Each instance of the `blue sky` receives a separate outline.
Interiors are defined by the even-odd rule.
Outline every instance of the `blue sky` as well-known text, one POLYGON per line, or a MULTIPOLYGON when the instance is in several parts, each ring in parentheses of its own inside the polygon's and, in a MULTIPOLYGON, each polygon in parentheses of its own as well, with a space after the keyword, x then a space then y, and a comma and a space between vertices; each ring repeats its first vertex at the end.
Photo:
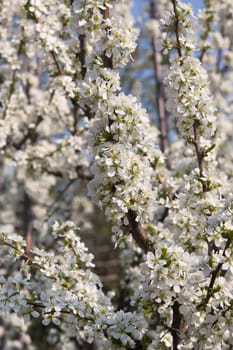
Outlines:
MULTIPOLYGON (((140 16, 141 9, 142 5, 143 2, 139 0, 133 0, 133 7, 132 9, 133 15, 137 17, 140 16)), ((193 7, 195 15, 198 11, 198 9, 202 7, 203 5, 203 0, 192 0, 194 1, 186 0, 182 0, 186 3, 191 3, 193 7)), ((145 2, 144 3, 145 5, 145 2)))

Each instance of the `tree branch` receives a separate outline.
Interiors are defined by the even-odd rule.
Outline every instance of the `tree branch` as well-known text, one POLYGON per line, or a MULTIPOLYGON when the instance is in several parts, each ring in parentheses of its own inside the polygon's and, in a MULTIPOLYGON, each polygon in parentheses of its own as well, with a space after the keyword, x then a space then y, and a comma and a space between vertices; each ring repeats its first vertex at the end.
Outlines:
MULTIPOLYGON (((175 300, 172 307, 173 313, 172 326, 172 330, 171 332, 173 340, 173 350, 178 350, 179 345, 184 328, 184 326, 186 322, 183 315, 180 311, 180 305, 177 300, 175 300)), ((180 64, 182 65, 183 63, 181 46, 179 34, 180 34, 180 24, 179 15, 177 9, 177 0, 172 0, 174 14, 175 20, 174 19, 175 29, 176 40, 177 46, 176 44, 176 49, 180 58, 180 64)), ((196 130, 196 136, 198 140, 199 140, 197 132, 197 128, 196 130)))
MULTIPOLYGON (((19 258, 26 260, 30 265, 40 269, 40 270, 44 270, 45 269, 43 265, 40 264, 35 262, 31 256, 26 252, 24 252, 22 251, 11 243, 9 242, 0 234, 0 241, 2 244, 11 248, 18 254, 19 258)), ((46 277, 53 280, 57 280, 57 277, 53 275, 46 275, 46 277)))
POLYGON ((22 146, 26 143, 26 141, 30 139, 32 141, 36 141, 34 140, 35 136, 35 132, 36 128, 43 120, 43 118, 39 115, 35 123, 35 127, 32 132, 32 129, 28 129, 26 134, 24 136, 18 143, 14 143, 12 144, 15 149, 17 150, 21 150, 22 146))
POLYGON ((87 69, 86 64, 86 54, 87 56, 86 47, 86 42, 85 35, 79 35, 80 46, 80 50, 79 57, 81 65, 81 73, 82 79, 84 79, 86 74, 87 69))
MULTIPOLYGON (((162 80, 161 67, 159 53, 157 48, 158 44, 157 43, 157 39, 155 34, 153 33, 151 41, 153 56, 154 79, 155 81, 155 92, 157 109, 159 122, 160 136, 160 146, 163 153, 168 149, 169 145, 168 139, 167 124, 166 118, 165 99, 164 89, 163 87, 162 80)), ((156 9, 155 0, 150 0, 150 15, 152 19, 156 19, 156 9)), ((166 160, 168 168, 170 168, 170 162, 168 157, 166 160)))
MULTIPOLYGON (((104 67, 108 68, 113 69, 113 61, 112 57, 110 57, 106 55, 106 51, 104 51, 103 54, 103 61, 104 67)), ((106 20, 109 18, 110 18, 110 14, 109 7, 107 4, 108 1, 107 0, 103 2, 105 3, 104 4, 105 8, 103 11, 103 19, 106 20)), ((107 37, 110 33, 110 28, 106 27, 105 32, 106 30, 106 35, 107 37)))
POLYGON ((175 300, 172 307, 173 313, 172 325, 171 332, 173 339, 173 350, 178 350, 178 346, 180 342, 182 334, 184 330, 186 324, 185 320, 183 316, 180 312, 180 304, 175 300))
POLYGON ((177 0, 172 0, 173 8, 175 19, 175 32, 177 45, 176 47, 178 54, 181 59, 182 56, 182 52, 180 40, 179 33, 180 35, 180 22, 177 9, 177 0))
MULTIPOLYGON (((205 41, 206 41, 206 40, 208 36, 210 31, 211 31, 210 23, 208 20, 206 29, 203 35, 202 36, 202 40, 205 41)), ((199 59, 202 63, 206 52, 207 52, 208 48, 209 47, 203 46, 205 47, 202 47, 201 53, 199 59)))
POLYGON ((25 239, 26 243, 26 248, 25 250, 28 255, 32 247, 32 225, 33 221, 32 208, 32 203, 30 198, 26 192, 25 190, 24 194, 23 203, 23 215, 24 223, 23 221, 25 239))
MULTIPOLYGON (((140 246, 145 253, 154 249, 152 244, 147 237, 145 232, 142 227, 136 220, 137 214, 133 210, 129 209, 127 216, 128 219, 131 232, 132 235, 137 244, 140 246)), ((112 57, 108 57, 105 52, 103 52, 104 66, 104 67, 112 69, 113 67, 112 57)), ((110 16, 109 8, 107 4, 107 1, 104 2, 105 8, 103 11, 103 16, 104 20, 108 19, 110 16)), ((106 28, 106 37, 109 33, 109 28, 106 28)))
POLYGON ((144 230, 140 224, 136 221, 137 216, 136 212, 130 209, 128 210, 127 216, 132 235, 137 244, 141 247, 144 252, 146 253, 150 251, 153 251, 153 245, 151 241, 148 238, 144 230))
POLYGON ((200 139, 198 131, 199 122, 197 121, 195 121, 193 125, 194 136, 194 140, 192 142, 194 145, 197 157, 199 169, 200 178, 202 186, 202 189, 203 193, 207 192, 209 189, 205 181, 203 181, 204 174, 203 171, 203 162, 205 155, 205 154, 201 148, 200 145, 200 139))
MULTIPOLYGON (((199 306, 200 309, 205 309, 209 301, 213 294, 213 289, 216 279, 219 275, 221 271, 222 265, 223 267, 223 262, 219 262, 215 269, 211 272, 212 277, 211 277, 207 291, 206 297, 202 300, 199 306)), ((226 243, 222 256, 225 256, 226 251, 229 247, 232 241, 233 240, 229 238, 226 243)))

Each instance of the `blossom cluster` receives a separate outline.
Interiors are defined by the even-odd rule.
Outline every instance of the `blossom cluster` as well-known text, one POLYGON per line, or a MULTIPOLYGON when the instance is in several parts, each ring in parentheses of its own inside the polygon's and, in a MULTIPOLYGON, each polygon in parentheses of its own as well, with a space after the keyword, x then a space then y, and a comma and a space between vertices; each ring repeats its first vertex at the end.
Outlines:
POLYGON ((105 1, 80 1, 76 0, 73 2, 74 24, 75 31, 81 35, 84 35, 89 44, 88 51, 89 49, 86 65, 95 63, 104 65, 104 58, 103 53, 108 58, 112 60, 113 67, 117 67, 126 64, 130 57, 131 53, 135 50, 136 46, 135 40, 138 35, 138 30, 133 25, 133 21, 131 16, 129 13, 129 2, 124 0, 111 4, 111 2, 105 1), (108 12, 113 12, 115 16, 109 16, 108 12))
POLYGON ((188 140, 193 137, 193 127, 195 123, 198 126, 199 134, 205 138, 210 138, 214 134, 216 126, 216 119, 215 110, 208 86, 208 78, 206 72, 197 58, 189 56, 182 61, 182 58, 174 61, 170 68, 170 71, 166 81, 168 100, 167 107, 170 112, 175 114, 177 121, 177 127, 182 135, 188 140))
POLYGON ((104 349, 126 346, 133 349, 136 341, 140 339, 145 331, 146 324, 143 318, 135 313, 119 311, 115 312, 109 297, 102 292, 102 285, 99 279, 90 269, 93 265, 93 255, 88 252, 85 246, 77 235, 75 225, 71 222, 65 222, 61 224, 55 222, 52 233, 59 242, 58 253, 55 257, 54 252, 48 252, 36 248, 32 250, 30 256, 24 253, 23 247, 25 243, 21 236, 2 234, 0 238, 2 242, 11 247, 13 255, 18 258, 23 257, 26 261, 26 265, 22 265, 21 270, 15 277, 1 278, 1 290, 0 294, 1 308, 7 312, 13 311, 24 316, 26 322, 31 318, 41 318, 43 325, 53 324, 58 326, 80 341, 85 338, 90 344, 95 340, 104 349), (34 269, 36 274, 43 274, 41 289, 35 291, 33 287, 34 283, 30 267, 34 269))
POLYGON ((191 6, 181 1, 172 1, 173 5, 168 6, 165 1, 166 6, 168 7, 163 15, 162 14, 161 23, 163 28, 162 37, 163 40, 162 45, 162 50, 165 54, 169 51, 173 49, 178 49, 181 55, 185 56, 189 55, 191 51, 195 48, 195 44, 193 42, 194 37, 193 34, 193 25, 194 27, 193 18, 193 11, 191 6), (177 30, 175 27, 179 22, 182 26, 182 31, 178 34, 179 42, 177 42, 177 30))
MULTIPOLYGON (((89 193, 106 208, 106 214, 113 220, 116 225, 119 225, 130 209, 137 211, 137 221, 142 223, 147 222, 152 218, 155 210, 156 193, 156 189, 153 185, 154 172, 153 163, 156 165, 162 162, 162 158, 159 150, 151 147, 149 142, 150 138, 146 136, 147 130, 149 133, 149 124, 144 111, 136 103, 135 98, 120 94, 117 96, 112 95, 107 111, 102 110, 98 111, 101 117, 94 122, 92 130, 92 142, 97 154, 95 158, 95 162, 92 167, 92 172, 96 175, 89 185, 89 193)), ((115 233, 117 233, 117 226, 114 227, 115 233)), ((127 219, 123 222, 127 226, 127 219)))
MULTIPOLYGON (((122 93, 116 93, 119 88, 119 78, 118 73, 107 66, 104 61, 102 69, 102 54, 112 60, 113 67, 115 67, 115 59, 121 59, 121 65, 126 61, 124 55, 113 52, 109 53, 108 48, 104 46, 101 52, 95 51, 100 67, 96 66, 89 70, 78 88, 80 105, 85 107, 91 104, 96 117, 90 125, 90 142, 93 147, 95 157, 92 169, 95 178, 89 183, 89 194, 101 205, 106 208, 105 212, 114 223, 114 232, 118 238, 123 236, 122 221, 124 226, 128 226, 127 213, 131 210, 137 213, 136 221, 143 223, 152 218, 156 199, 156 190, 153 184, 154 168, 158 163, 164 163, 159 150, 154 148, 153 144, 156 138, 156 132, 152 135, 147 114, 133 96, 127 96, 122 93)), ((114 46, 115 50, 121 50, 121 46, 130 53, 131 49, 127 46, 115 45, 111 35, 118 29, 116 19, 121 17, 117 12, 117 17, 113 8, 112 15, 107 20, 107 33, 103 16, 98 26, 93 28, 92 33, 101 29, 105 31, 105 35, 95 36, 95 45, 100 48, 104 36, 114 46)), ((90 17, 84 26, 93 25, 90 17)), ((126 23, 126 19, 122 16, 122 23, 126 23)), ((131 36, 131 31, 126 30, 127 35, 131 36)))
POLYGON ((222 197, 222 182, 219 178, 221 171, 215 169, 219 167, 214 152, 215 145, 213 140, 216 128, 216 113, 208 84, 208 76, 197 57, 193 57, 191 47, 187 44, 189 39, 187 35, 189 30, 188 17, 192 11, 180 2, 173 2, 177 7, 173 9, 165 20, 169 32, 174 41, 170 48, 177 51, 171 58, 171 66, 166 80, 169 112, 175 117, 179 132, 186 142, 191 145, 189 156, 197 159, 188 166, 183 178, 183 184, 178 187, 176 197, 169 205, 169 213, 163 224, 154 228, 156 239, 154 245, 154 251, 147 254, 146 262, 141 263, 141 273, 136 275, 141 287, 135 293, 131 301, 132 305, 139 305, 145 314, 149 316, 157 326, 152 336, 153 340, 151 345, 159 349, 174 347, 174 338, 178 337, 179 349, 193 348, 198 349, 208 349, 212 347, 220 349, 228 349, 231 344, 229 334, 232 330, 232 322, 229 318, 232 290, 229 283, 231 276, 232 232, 232 216, 231 212, 232 200, 222 197), (221 322, 228 327, 221 327, 221 322), (185 7, 187 10, 183 18, 185 7))
MULTIPOLYGON (((138 30, 133 27, 128 1, 80 0, 68 1, 48 0, 4 0, 0 18, 1 93, 0 145, 1 151, 0 208, 0 240, 1 246, 0 309, 9 314, 15 312, 25 320, 21 343, 31 349, 31 341, 26 335, 28 325, 33 324, 47 326, 48 342, 60 350, 69 349, 89 343, 98 349, 168 349, 227 350, 233 347, 232 289, 233 265, 233 227, 232 166, 230 153, 232 146, 232 123, 229 117, 232 112, 232 40, 231 23, 232 4, 227 0, 218 1, 216 14, 213 0, 206 2, 206 9, 199 14, 199 22, 204 23, 200 47, 192 42, 194 20, 191 7, 179 1, 162 0, 157 4, 161 18, 162 51, 157 63, 161 65, 165 62, 163 75, 168 67, 166 80, 167 110, 171 121, 176 119, 177 133, 174 125, 172 131, 179 141, 173 140, 163 156, 158 146, 158 130, 150 124, 148 115, 135 96, 122 92, 118 69, 128 62, 136 45, 138 30), (121 263, 124 271, 123 292, 111 299, 111 293, 105 293, 101 280, 96 273, 94 259, 79 236, 76 223, 84 220, 84 227, 92 227, 95 236, 101 236, 101 227, 94 228, 81 209, 94 211, 95 222, 99 222, 90 200, 104 210, 117 245, 126 246, 121 255, 121 263), (223 118, 228 117, 226 130, 220 135, 218 114, 223 118), (221 28, 220 32, 212 33, 214 26, 221 28), (48 227, 57 218, 51 233, 48 227), (214 104, 216 100, 220 108, 217 114, 214 104), (87 179, 88 183, 88 199, 85 192, 87 179), (172 155, 169 165, 166 155, 172 155)), ((153 20, 146 26, 153 36, 159 37, 159 22, 153 20)))
MULTIPOLYGON (((200 56, 208 72, 211 89, 215 102, 218 107, 218 112, 219 116, 218 121, 217 135, 218 139, 217 147, 217 155, 220 168, 221 167, 223 175, 225 174, 229 179, 231 176, 231 166, 232 162, 230 149, 232 141, 231 137, 232 133, 232 76, 232 63, 233 57, 232 44, 232 31, 230 30, 232 19, 232 4, 228 1, 220 1, 216 7, 214 1, 209 1, 207 7, 201 10, 198 17, 199 23, 203 29, 202 32, 200 44, 201 48, 200 56)), ((226 192, 232 191, 227 185, 225 188, 226 192)))

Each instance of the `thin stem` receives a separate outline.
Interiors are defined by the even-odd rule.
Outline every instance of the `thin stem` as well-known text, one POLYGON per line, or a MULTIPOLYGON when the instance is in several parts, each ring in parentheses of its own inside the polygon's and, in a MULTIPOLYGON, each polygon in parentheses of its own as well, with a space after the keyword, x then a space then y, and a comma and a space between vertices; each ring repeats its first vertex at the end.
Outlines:
POLYGON ((49 207, 48 209, 48 213, 46 217, 46 221, 47 220, 54 214, 56 209, 55 208, 56 204, 62 199, 64 195, 67 191, 74 183, 74 182, 78 180, 78 178, 73 178, 75 179, 72 179, 68 182, 64 188, 58 196, 49 207))
POLYGON ((180 39, 179 35, 180 33, 180 27, 179 23, 180 23, 179 17, 177 9, 177 0, 172 0, 173 7, 175 19, 175 31, 177 46, 176 48, 179 56, 180 58, 182 57, 182 53, 180 39))
MULTIPOLYGON (((6 240, 0 235, 0 242, 6 246, 7 246, 13 249, 19 256, 21 258, 27 261, 30 265, 35 266, 35 267, 40 269, 41 270, 45 270, 44 266, 40 264, 35 262, 31 256, 26 252, 22 251, 11 243, 6 240)), ((46 277, 53 280, 57 280, 56 276, 54 275, 46 275, 46 277)))
POLYGON ((194 137, 193 143, 194 145, 197 157, 199 169, 200 178, 201 180, 203 194, 204 193, 208 191, 208 187, 205 181, 203 181, 204 174, 203 173, 203 162, 205 155, 203 151, 200 146, 200 139, 198 131, 198 128, 199 124, 196 120, 193 125, 194 137))
POLYGON ((63 72, 57 59, 56 55, 54 51, 50 51, 51 56, 57 69, 58 74, 59 76, 63 75, 63 72))
MULTIPOLYGON (((196 119, 193 124, 193 127, 194 137, 191 143, 193 143, 195 148, 198 163, 200 178, 201 178, 202 188, 203 193, 207 192, 208 191, 208 187, 204 181, 203 180, 204 176, 203 169, 203 162, 205 155, 203 151, 200 146, 200 137, 198 127, 199 127, 199 123, 196 119)), ((177 9, 177 2, 176 0, 172 0, 175 18, 175 30, 177 45, 177 50, 178 54, 181 59, 180 63, 181 65, 183 64, 182 55, 181 45, 179 36, 180 30, 180 24, 179 17, 177 9)))
POLYGON ((30 263, 33 263, 33 259, 26 253, 22 251, 18 248, 16 247, 12 244, 7 241, 1 236, 0 237, 0 242, 1 242, 5 245, 11 248, 20 255, 20 257, 26 260, 30 263))
MULTIPOLYGON (((199 308, 205 309, 210 299, 213 294, 212 291, 217 278, 219 275, 221 271, 222 265, 223 267, 223 262, 219 262, 215 269, 211 272, 211 277, 207 291, 206 297, 202 300, 199 306, 199 308)), ((229 238, 226 243, 222 256, 225 256, 226 251, 229 247, 232 241, 230 238, 229 238)))

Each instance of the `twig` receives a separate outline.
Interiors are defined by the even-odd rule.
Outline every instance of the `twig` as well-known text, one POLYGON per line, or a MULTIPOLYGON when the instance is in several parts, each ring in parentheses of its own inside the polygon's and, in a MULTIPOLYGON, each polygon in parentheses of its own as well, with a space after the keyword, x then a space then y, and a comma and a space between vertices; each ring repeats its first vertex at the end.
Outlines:
MULTIPOLYGON (((206 297, 203 299, 199 305, 199 308, 204 309, 205 309, 212 295, 213 295, 212 292, 216 279, 221 271, 222 265, 223 267, 223 262, 219 262, 215 269, 211 272, 212 277, 211 277, 207 291, 206 297)), ((229 247, 232 241, 233 240, 229 238, 226 243, 222 256, 225 256, 226 251, 229 247)))
POLYGON ((56 55, 54 51, 50 51, 51 56, 57 69, 58 75, 63 75, 63 72, 57 59, 56 55))
POLYGON ((67 184, 64 189, 63 189, 59 195, 49 207, 48 209, 48 213, 46 219, 47 220, 54 214, 55 210, 55 206, 62 198, 66 192, 72 185, 74 182, 78 180, 76 177, 75 179, 71 179, 67 184))
POLYGON ((198 131, 199 122, 197 121, 195 121, 193 125, 194 137, 193 143, 194 145, 197 157, 199 169, 200 178, 202 186, 202 189, 203 193, 207 192, 209 189, 205 181, 203 181, 204 176, 203 171, 203 162, 205 155, 205 154, 201 148, 200 145, 200 139, 198 131))
MULTIPOLYGON (((38 268, 41 270, 45 270, 44 266, 40 264, 35 262, 32 257, 25 252, 22 251, 6 240, 0 235, 0 243, 1 241, 4 245, 9 247, 13 249, 19 256, 21 258, 27 261, 29 264, 38 268)), ((56 276, 52 275, 46 275, 47 278, 55 280, 57 279, 56 276)))
POLYGON ((182 53, 180 39, 179 35, 180 31, 179 18, 177 8, 177 0, 172 0, 173 7, 175 19, 175 31, 177 46, 176 48, 179 56, 180 58, 182 57, 182 53))
MULTIPOLYGON (((191 143, 193 143, 195 147, 199 169, 199 172, 201 180, 203 193, 208 191, 209 190, 206 184, 203 180, 203 162, 205 155, 203 151, 200 146, 200 138, 198 129, 199 125, 199 121, 195 120, 193 124, 193 125, 194 138, 191 143)), ((175 18, 175 30, 177 45, 176 49, 181 60, 180 64, 182 65, 183 64, 182 55, 181 45, 179 36, 180 28, 179 30, 180 25, 178 13, 177 8, 177 0, 172 0, 175 18)))

